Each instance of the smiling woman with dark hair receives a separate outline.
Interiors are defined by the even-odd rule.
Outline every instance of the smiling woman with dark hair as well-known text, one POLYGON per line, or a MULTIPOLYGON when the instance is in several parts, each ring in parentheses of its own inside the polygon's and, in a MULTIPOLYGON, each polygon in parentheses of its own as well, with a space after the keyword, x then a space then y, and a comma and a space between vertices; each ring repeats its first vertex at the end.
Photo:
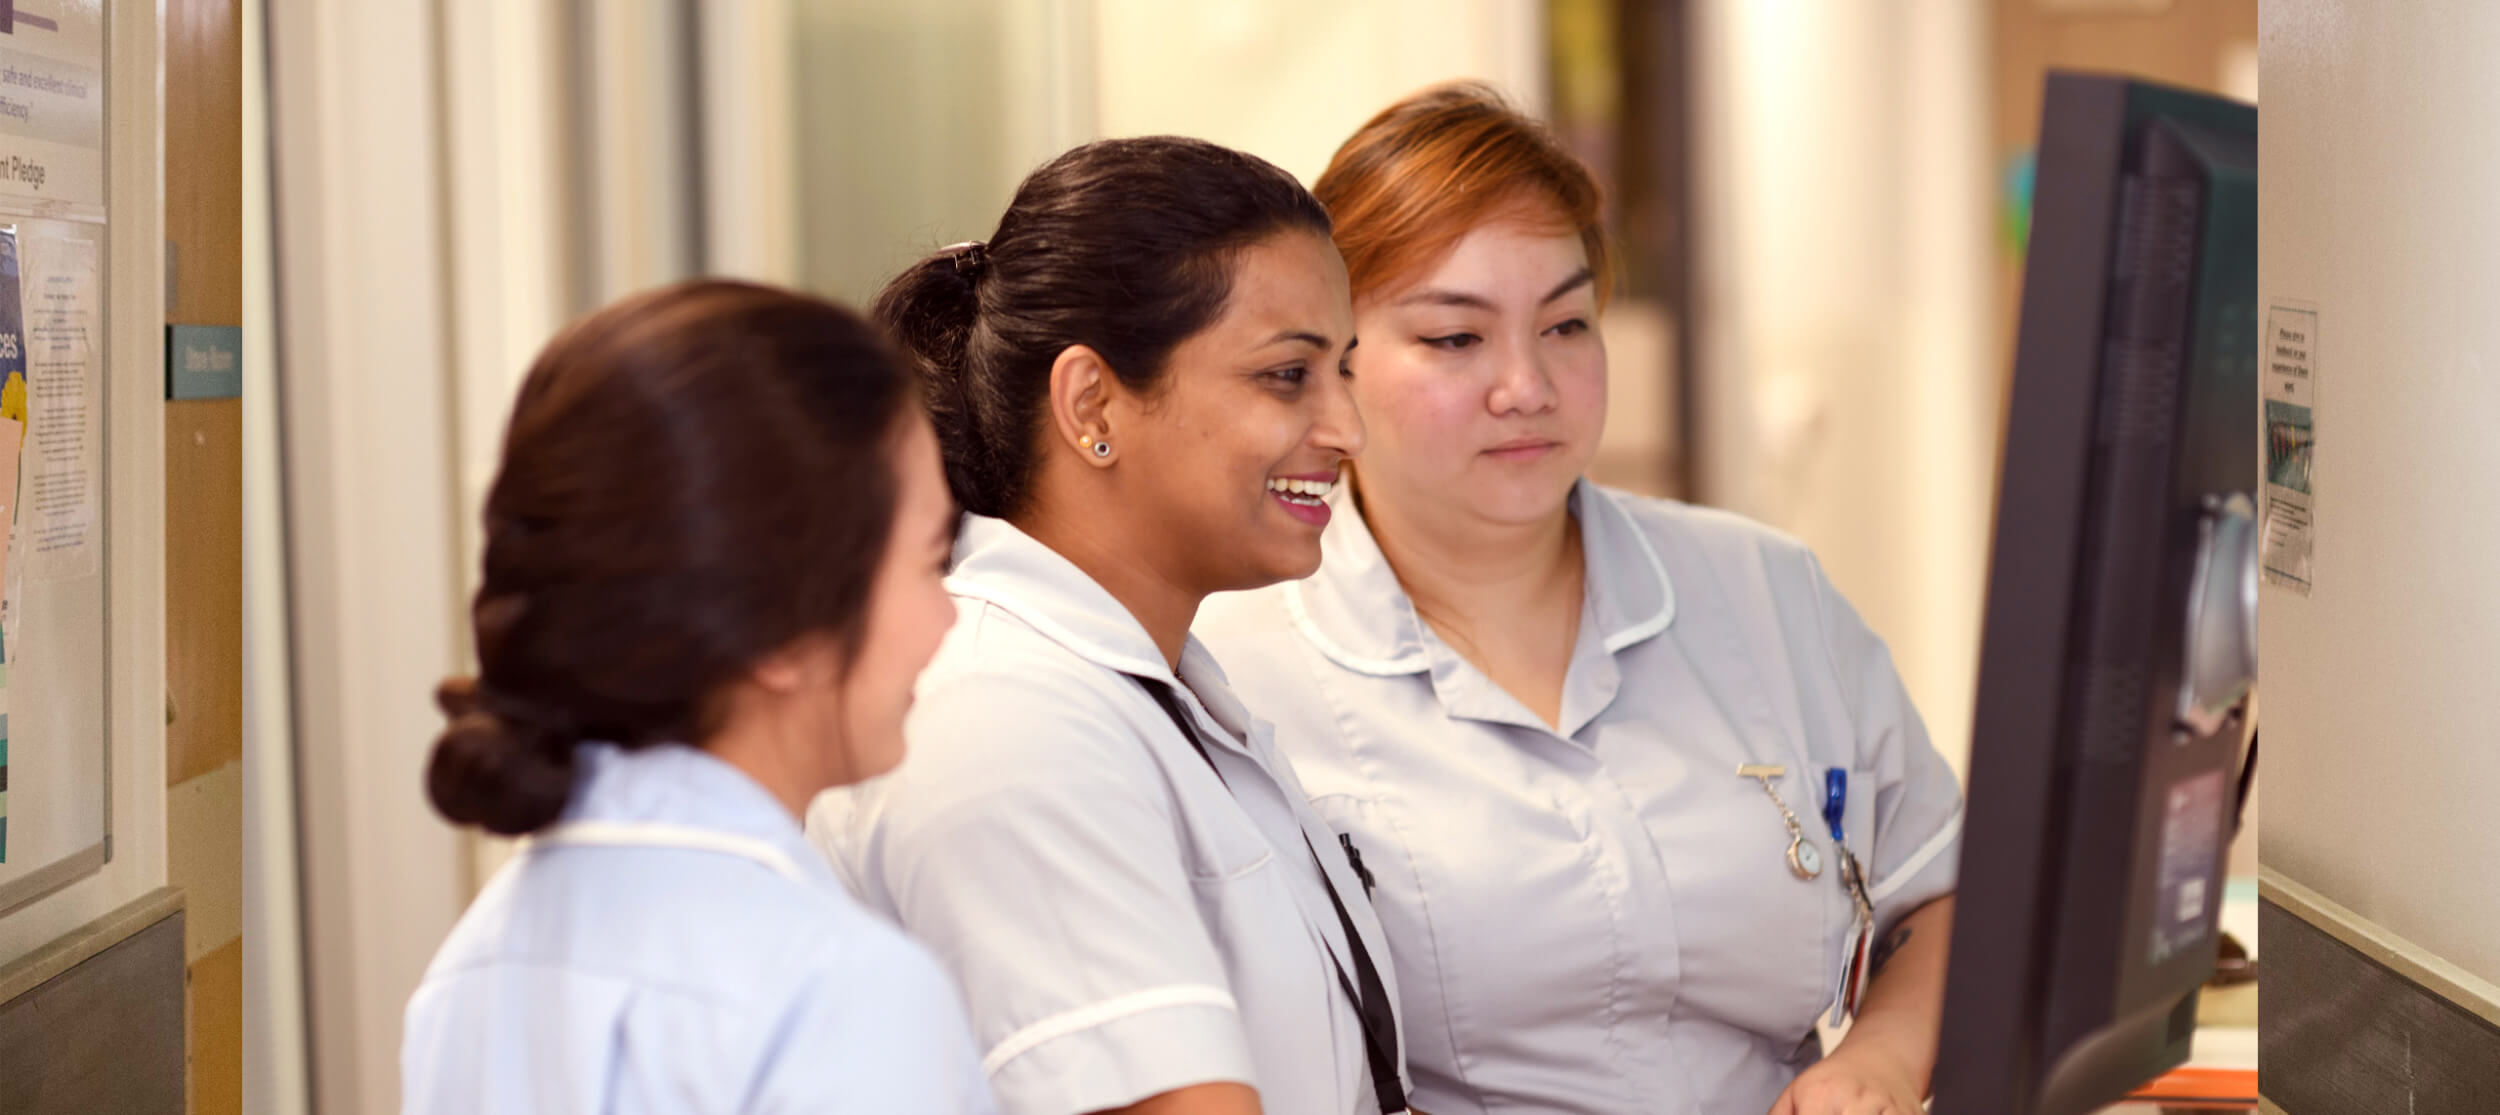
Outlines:
POLYGON ((1328 490, 1363 438, 1343 377, 1354 334, 1345 278, 1324 211, 1298 183, 1266 162, 1197 140, 1149 138, 1090 143, 1029 176, 987 242, 941 251, 894 280, 875 309, 917 359, 957 500, 970 511, 949 585, 965 615, 926 678, 908 729, 914 755, 891 777, 825 798, 809 828, 863 895, 931 945, 962 982, 994 1089, 1013 1115, 1065 1115, 1101 1111, 1368 1115, 1405 1108, 1394 991, 1377 923, 1335 835, 1318 821, 1272 742, 1186 631, 1206 594, 1306 576, 1318 565, 1328 490))
POLYGON ((900 760, 911 684, 954 618, 940 580, 955 526, 931 431, 900 360, 858 315, 815 299, 747 284, 698 281, 631 298, 576 323, 544 350, 521 388, 485 511, 484 577, 473 610, 479 675, 445 682, 437 696, 449 719, 427 769, 426 792, 448 820, 529 839, 459 921, 409 1005, 402 1062, 407 1112, 770 1111, 989 1113, 956 991, 927 953, 857 905, 803 841, 798 814, 817 791, 876 775, 900 760))

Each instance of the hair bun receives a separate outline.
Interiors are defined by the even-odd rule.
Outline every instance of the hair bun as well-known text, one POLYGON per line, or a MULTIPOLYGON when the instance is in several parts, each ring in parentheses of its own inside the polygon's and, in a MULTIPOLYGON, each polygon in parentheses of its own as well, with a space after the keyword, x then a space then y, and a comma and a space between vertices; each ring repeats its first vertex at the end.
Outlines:
POLYGON ((435 699, 450 721, 433 748, 426 774, 427 793, 437 810, 454 823, 476 825, 498 835, 519 836, 545 828, 560 816, 571 794, 574 777, 573 739, 551 726, 522 724, 490 710, 483 689, 474 678, 453 678, 439 685, 435 699))

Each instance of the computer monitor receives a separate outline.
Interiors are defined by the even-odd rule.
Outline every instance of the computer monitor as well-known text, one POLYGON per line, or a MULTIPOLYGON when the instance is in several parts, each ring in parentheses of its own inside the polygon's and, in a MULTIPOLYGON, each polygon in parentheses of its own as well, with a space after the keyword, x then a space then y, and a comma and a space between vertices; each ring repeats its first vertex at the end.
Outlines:
POLYGON ((2073 1115, 2106 1105, 2187 1058, 2199 987, 2215 968, 2224 863, 2235 828, 2245 709, 2254 691, 2257 523, 2256 109, 2239 103, 2127 79, 2055 72, 2048 80, 1985 617, 1965 827, 1933 1110, 1938 1115, 2073 1115))

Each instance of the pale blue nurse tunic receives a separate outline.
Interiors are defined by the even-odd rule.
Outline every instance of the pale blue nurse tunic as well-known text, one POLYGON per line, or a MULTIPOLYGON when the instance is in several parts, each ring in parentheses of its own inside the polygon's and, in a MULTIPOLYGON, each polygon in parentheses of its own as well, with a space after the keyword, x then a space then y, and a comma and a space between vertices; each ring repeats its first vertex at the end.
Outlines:
POLYGON ((1223 662, 1244 703, 1267 719, 1321 816, 1352 838, 1379 885, 1375 900, 1397 964, 1416 1107, 1441 1115, 1506 1111, 1760 1115, 1816 1052, 1816 1019, 1832 1001, 1853 907, 1840 883, 1821 809, 1827 770, 1848 772, 1844 834, 1869 874, 1882 927, 1954 888, 1962 803, 1954 776, 1933 749, 1884 648, 1798 543, 1734 515, 1620 494, 1583 481, 1572 495, 1587 565, 1585 601, 1557 728, 1550 728, 1422 624, 1359 513, 1340 496, 1317 575, 1302 582, 1209 600, 1194 631, 1223 662), (1790 873, 1787 826, 1760 784, 1736 773, 1743 764, 1780 764, 1788 772, 1774 784, 1825 863, 1814 880, 1790 873))
POLYGON ((993 1111, 955 987, 925 950, 859 906, 807 845, 790 812, 745 774, 697 749, 671 745, 633 751, 586 743, 574 797, 562 824, 532 842, 487 885, 444 943, 407 1009, 402 1061, 404 1109, 411 1114, 809 1112, 987 1115, 993 1111))

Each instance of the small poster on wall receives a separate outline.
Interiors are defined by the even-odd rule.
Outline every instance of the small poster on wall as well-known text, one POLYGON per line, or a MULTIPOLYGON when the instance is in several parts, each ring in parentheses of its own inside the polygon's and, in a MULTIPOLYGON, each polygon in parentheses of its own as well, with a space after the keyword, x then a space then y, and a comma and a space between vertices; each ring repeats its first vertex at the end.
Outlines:
POLYGON ((2267 580, 2306 596, 2312 592, 2312 563, 2315 528, 2314 459, 2314 410, 2319 314, 2315 305, 2279 300, 2270 307, 2265 339, 2262 416, 2265 444, 2265 491, 2263 569, 2267 580))
POLYGON ((97 340, 100 286, 93 240, 29 238, 0 239, 0 359, 13 349, 21 355, 30 391, 30 437, 20 469, 21 503, 13 530, 25 576, 38 583, 94 577, 100 571, 102 476, 101 390, 97 340))
POLYGON ((22 564, 18 561, 21 455, 29 428, 29 391, 20 325, 22 314, 18 276, 17 244, 15 228, 0 228, 0 541, 0 626, 0 669, 17 659, 22 564))

